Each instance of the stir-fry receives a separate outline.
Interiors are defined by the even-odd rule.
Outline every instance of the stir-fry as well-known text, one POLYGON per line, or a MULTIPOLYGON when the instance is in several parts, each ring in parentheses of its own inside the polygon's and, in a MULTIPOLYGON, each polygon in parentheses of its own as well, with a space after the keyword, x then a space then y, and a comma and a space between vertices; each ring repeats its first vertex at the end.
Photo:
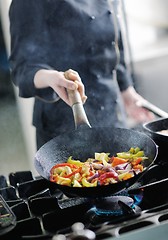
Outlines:
POLYGON ((126 180, 133 177, 144 170, 143 161, 148 159, 144 154, 144 152, 137 147, 135 148, 130 148, 128 152, 121 152, 116 154, 116 156, 110 156, 110 153, 103 153, 105 152, 97 153, 96 151, 94 158, 89 158, 84 162, 77 160, 73 159, 71 155, 68 159, 66 163, 59 163, 52 167, 50 174, 50 181, 63 185, 74 187, 94 187, 104 185, 113 184, 122 181, 126 180))

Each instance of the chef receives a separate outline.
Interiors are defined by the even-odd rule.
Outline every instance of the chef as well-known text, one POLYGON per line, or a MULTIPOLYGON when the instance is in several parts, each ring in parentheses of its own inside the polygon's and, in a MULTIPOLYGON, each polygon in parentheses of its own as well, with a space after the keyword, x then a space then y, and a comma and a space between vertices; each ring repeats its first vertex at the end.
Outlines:
POLYGON ((127 115, 135 118, 137 122, 142 122, 153 119, 153 115, 146 110, 136 105, 137 100, 144 100, 135 90, 124 60, 124 51, 119 21, 117 17, 117 9, 118 1, 100 0, 13 0, 11 4, 9 13, 10 21, 11 47, 10 63, 11 71, 11 78, 13 82, 19 89, 19 96, 25 98, 35 97, 35 101, 33 115, 33 124, 36 128, 37 144, 37 149, 54 137, 68 131, 74 130, 74 121, 72 112, 66 92, 66 88, 79 90, 90 123, 92 127, 126 127, 127 115), (70 68, 70 81, 65 79, 64 72, 70 68))

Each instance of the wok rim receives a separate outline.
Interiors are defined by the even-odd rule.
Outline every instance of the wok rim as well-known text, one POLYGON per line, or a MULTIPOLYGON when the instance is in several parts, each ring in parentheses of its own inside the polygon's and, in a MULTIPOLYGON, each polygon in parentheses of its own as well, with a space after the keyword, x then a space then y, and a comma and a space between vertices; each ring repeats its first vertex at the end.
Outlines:
POLYGON ((144 131, 145 129, 147 132, 152 134, 153 136, 167 140, 168 136, 167 134, 167 136, 157 132, 158 131, 165 130, 165 128, 158 128, 157 130, 153 130, 153 127, 156 126, 157 126, 157 124, 164 122, 164 121, 168 123, 168 118, 159 118, 159 119, 148 122, 143 124, 144 131))

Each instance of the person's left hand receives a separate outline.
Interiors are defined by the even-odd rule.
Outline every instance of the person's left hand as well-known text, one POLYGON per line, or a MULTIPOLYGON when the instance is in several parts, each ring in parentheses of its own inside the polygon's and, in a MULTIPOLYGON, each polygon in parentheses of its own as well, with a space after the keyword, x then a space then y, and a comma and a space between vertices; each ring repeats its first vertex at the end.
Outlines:
POLYGON ((143 123, 154 120, 155 119, 155 115, 153 113, 146 109, 142 107, 138 106, 138 104, 136 104, 140 101, 142 102, 146 101, 142 96, 137 93, 135 89, 131 86, 126 89, 126 90, 121 93, 124 103, 127 115, 129 116, 127 117, 131 119, 137 124, 143 123))

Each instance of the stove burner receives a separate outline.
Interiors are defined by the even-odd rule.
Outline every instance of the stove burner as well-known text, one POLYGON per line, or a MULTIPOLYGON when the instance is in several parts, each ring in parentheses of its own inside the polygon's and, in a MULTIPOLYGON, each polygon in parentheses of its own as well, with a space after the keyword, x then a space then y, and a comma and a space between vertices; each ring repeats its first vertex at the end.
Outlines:
POLYGON ((121 203, 123 203, 129 207, 130 208, 134 207, 134 200, 132 198, 125 196, 111 196, 113 197, 108 197, 100 199, 98 199, 95 203, 94 209, 96 214, 102 216, 115 216, 122 215, 123 213, 123 208, 121 203))
POLYGON ((134 199, 128 196, 120 196, 122 195, 117 196, 113 196, 96 199, 92 208, 88 210, 86 214, 86 218, 90 223, 94 225, 99 224, 105 222, 111 222, 116 223, 131 218, 135 218, 139 216, 141 211, 140 207, 138 207, 135 203, 134 199))

